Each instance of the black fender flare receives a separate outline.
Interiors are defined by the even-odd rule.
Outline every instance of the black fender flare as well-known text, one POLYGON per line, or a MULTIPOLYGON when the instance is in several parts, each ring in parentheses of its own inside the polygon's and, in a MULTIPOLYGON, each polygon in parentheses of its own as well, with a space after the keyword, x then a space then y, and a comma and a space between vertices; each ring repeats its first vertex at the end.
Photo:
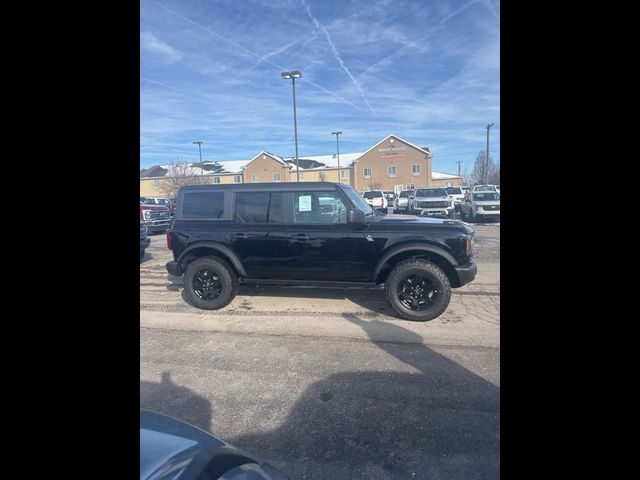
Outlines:
POLYGON ((247 274, 240 260, 234 252, 228 247, 217 242, 206 241, 204 242, 199 242, 188 247, 183 251, 177 261, 181 263, 184 258, 192 251, 201 248, 210 248, 218 251, 226 256, 231 262, 241 276, 246 277, 247 274))
POLYGON ((411 243, 407 244, 403 244, 396 247, 392 247, 378 262, 374 270, 372 281, 376 281, 382 269, 389 259, 400 253, 412 250, 424 251, 437 254, 447 260, 453 266, 459 265, 459 262, 448 252, 442 248, 434 245, 421 243, 411 243))

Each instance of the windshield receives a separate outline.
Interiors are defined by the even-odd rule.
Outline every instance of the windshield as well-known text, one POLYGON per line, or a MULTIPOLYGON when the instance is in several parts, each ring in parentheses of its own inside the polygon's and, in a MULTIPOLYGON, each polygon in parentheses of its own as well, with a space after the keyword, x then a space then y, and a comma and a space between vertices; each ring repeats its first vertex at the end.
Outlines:
POLYGON ((459 195, 463 194, 462 190, 458 187, 449 187, 445 188, 446 192, 451 195, 459 195))
POLYGON ((420 189, 416 190, 415 198, 416 197, 441 197, 445 196, 445 198, 448 194, 444 188, 432 188, 430 189, 420 189))
POLYGON ((500 200, 499 194, 495 192, 485 192, 481 193, 474 193, 472 198, 476 201, 493 201, 500 200))
POLYGON ((406 198, 410 196, 412 193, 412 191, 402 191, 399 196, 402 198, 406 198))
POLYGON ((357 208, 366 214, 374 212, 372 208, 352 187, 347 187, 342 189, 356 209, 357 208))
POLYGON ((493 186, 480 186, 476 187, 475 191, 494 191, 497 189, 493 186))
POLYGON ((378 191, 367 191, 366 193, 365 191, 363 197, 367 199, 379 198, 383 196, 382 192, 378 191))

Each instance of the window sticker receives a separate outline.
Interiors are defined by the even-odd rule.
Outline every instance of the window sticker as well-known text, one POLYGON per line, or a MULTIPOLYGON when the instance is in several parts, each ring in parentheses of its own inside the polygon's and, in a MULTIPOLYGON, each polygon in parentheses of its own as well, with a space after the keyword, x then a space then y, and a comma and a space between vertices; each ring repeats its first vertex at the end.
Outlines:
POLYGON ((309 195, 307 196, 302 196, 298 197, 299 202, 298 209, 299 212, 303 212, 310 211, 312 210, 311 205, 311 196, 309 195))

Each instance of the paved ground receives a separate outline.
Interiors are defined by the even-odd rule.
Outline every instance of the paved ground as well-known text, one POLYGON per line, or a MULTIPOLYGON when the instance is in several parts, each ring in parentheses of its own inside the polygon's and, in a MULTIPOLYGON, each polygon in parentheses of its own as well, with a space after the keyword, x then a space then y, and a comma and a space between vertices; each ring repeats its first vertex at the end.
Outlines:
POLYGON ((163 264, 171 258, 162 235, 152 236, 152 245, 140 265, 141 405, 185 420, 270 461, 293 478, 377 478, 490 479, 499 477, 499 305, 499 261, 500 227, 492 224, 475 226, 478 275, 473 283, 453 292, 451 304, 442 316, 430 322, 417 323, 396 319, 384 299, 382 289, 323 289, 243 286, 233 303, 221 311, 206 312, 189 307, 182 298, 181 279, 167 275, 163 264))

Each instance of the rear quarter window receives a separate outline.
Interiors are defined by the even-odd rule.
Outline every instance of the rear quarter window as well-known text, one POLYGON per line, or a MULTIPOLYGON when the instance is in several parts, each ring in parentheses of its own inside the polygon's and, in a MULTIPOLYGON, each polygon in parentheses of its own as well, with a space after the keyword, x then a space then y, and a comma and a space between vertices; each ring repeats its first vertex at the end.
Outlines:
POLYGON ((222 219, 224 212, 224 192, 189 192, 184 194, 182 213, 182 218, 199 219, 222 219))

